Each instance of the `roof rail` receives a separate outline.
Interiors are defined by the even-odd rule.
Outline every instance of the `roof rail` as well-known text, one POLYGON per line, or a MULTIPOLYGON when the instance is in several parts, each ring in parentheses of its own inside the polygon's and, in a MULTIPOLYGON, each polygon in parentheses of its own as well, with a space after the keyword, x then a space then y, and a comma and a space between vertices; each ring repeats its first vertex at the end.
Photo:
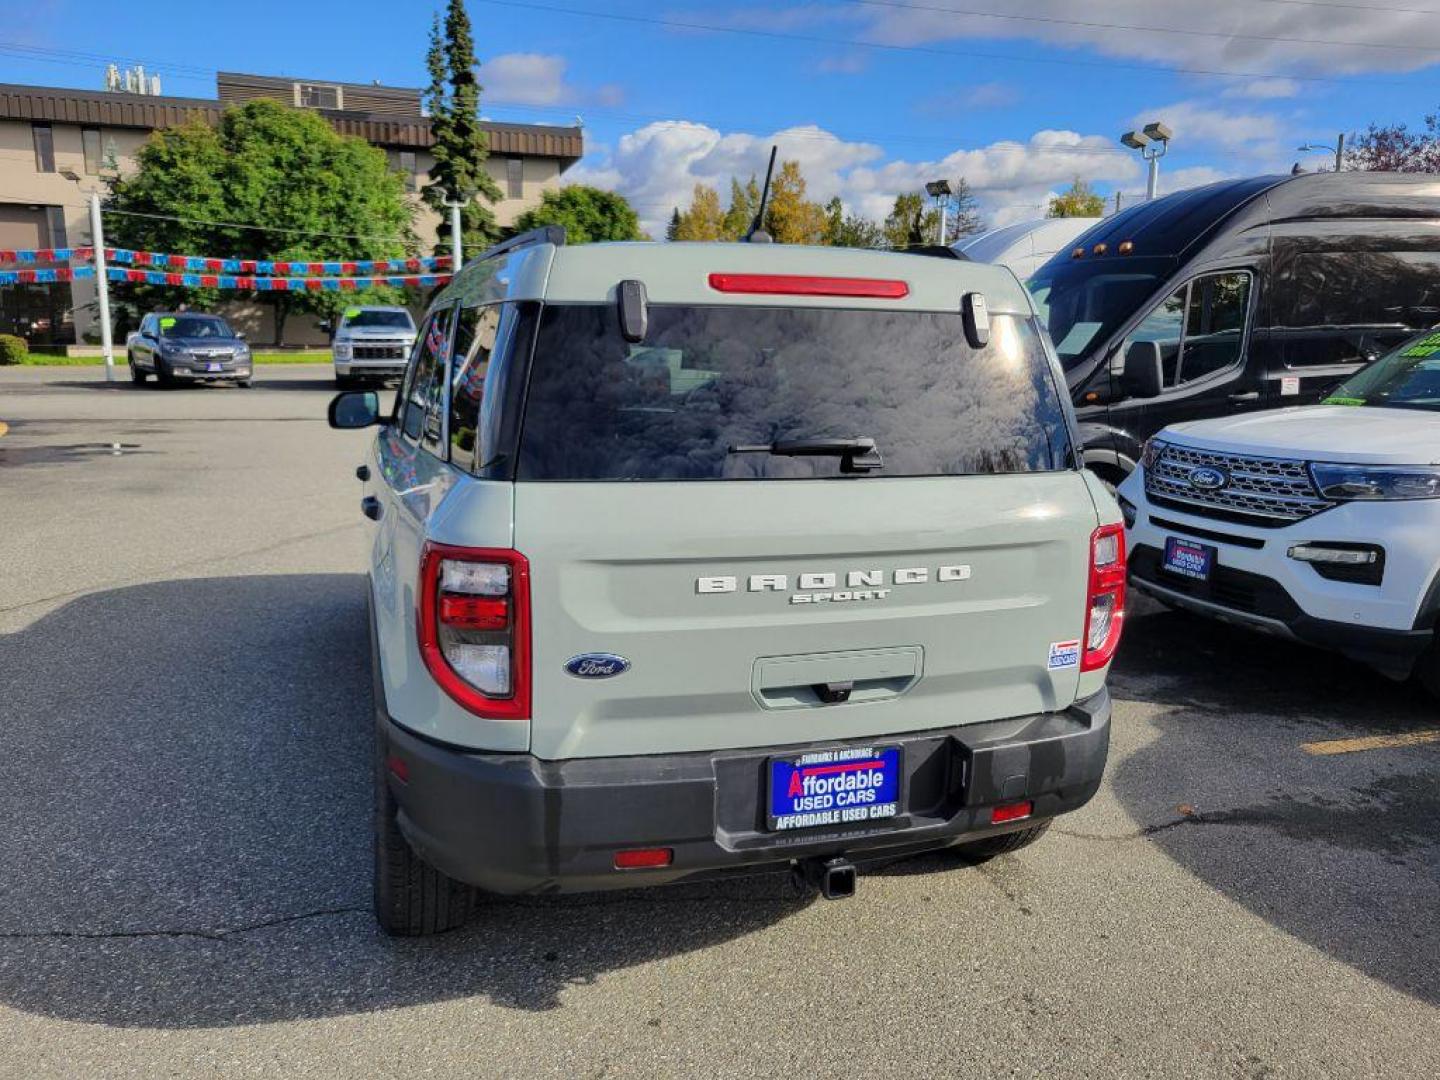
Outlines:
POLYGON ((548 243, 558 246, 564 246, 566 242, 566 232, 564 226, 548 225, 521 233, 498 243, 477 256, 474 261, 487 259, 525 247, 538 244, 548 243))

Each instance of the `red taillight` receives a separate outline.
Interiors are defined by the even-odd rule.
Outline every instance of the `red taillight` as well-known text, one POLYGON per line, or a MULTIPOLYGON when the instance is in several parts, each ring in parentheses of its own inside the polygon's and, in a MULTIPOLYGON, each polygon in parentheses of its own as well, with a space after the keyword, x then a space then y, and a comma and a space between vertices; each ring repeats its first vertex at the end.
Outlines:
POLYGON ((490 720, 528 720, 530 713, 530 642, 531 632, 528 560, 512 549, 471 549, 427 542, 422 553, 417 595, 417 633, 420 653, 431 676, 450 697, 471 712, 490 720))
POLYGON ((1113 657, 1121 637, 1126 595, 1126 560, 1124 526, 1119 524, 1101 526, 1093 532, 1090 545, 1090 559, 1085 628, 1082 650, 1081 671, 1090 671, 1104 667, 1113 657))
POLYGON ((993 807, 991 814, 991 824, 1000 824, 1029 818, 1033 812, 1033 804, 1030 800, 993 807))
POLYGON ((777 295, 794 295, 899 299, 906 297, 909 292, 908 283, 900 280, 830 277, 797 275, 726 273, 711 273, 708 278, 710 287, 720 292, 777 295))
POLYGON ((628 869, 657 868, 669 866, 673 860, 673 849, 665 848, 637 849, 615 852, 613 864, 616 869, 628 869))

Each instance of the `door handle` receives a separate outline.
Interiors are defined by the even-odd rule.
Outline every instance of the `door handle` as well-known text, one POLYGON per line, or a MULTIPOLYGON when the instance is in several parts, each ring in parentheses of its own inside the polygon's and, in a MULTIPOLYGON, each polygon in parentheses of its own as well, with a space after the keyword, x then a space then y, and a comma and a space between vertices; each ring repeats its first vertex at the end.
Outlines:
POLYGON ((1235 403, 1245 403, 1259 401, 1261 394, 1257 391, 1231 394, 1229 400, 1235 403))
POLYGON ((361 508, 364 515, 374 521, 379 521, 382 516, 382 507, 378 498, 374 496, 365 496, 361 501, 361 508))

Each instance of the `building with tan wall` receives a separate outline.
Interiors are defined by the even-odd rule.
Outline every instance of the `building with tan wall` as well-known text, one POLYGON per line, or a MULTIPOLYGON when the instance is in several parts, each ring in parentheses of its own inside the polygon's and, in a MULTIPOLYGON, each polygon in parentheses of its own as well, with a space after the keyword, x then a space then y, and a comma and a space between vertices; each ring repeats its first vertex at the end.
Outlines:
MULTIPOLYGON (((395 169, 403 173, 416 211, 415 228, 423 252, 431 251, 445 223, 421 201, 419 191, 428 178, 433 138, 416 89, 227 73, 217 76, 217 98, 191 98, 0 84, 0 250, 83 246, 91 242, 87 203, 91 191, 103 191, 106 174, 134 169, 136 152, 153 131, 197 117, 215 124, 225 106, 263 97, 318 111, 342 134, 358 136, 385 151, 395 169)), ((493 208, 498 224, 509 227, 520 213, 538 203, 544 190, 560 186, 562 174, 584 154, 580 128, 485 121, 491 153, 487 166, 504 196, 493 208)), ((0 287, 0 333, 18 333, 38 344, 66 344, 96 337, 93 282, 81 281, 71 284, 0 287)), ((235 321, 260 343, 272 339, 267 307, 255 304, 226 304, 235 321)), ((287 327, 287 338, 323 342, 323 336, 307 322, 287 327)), ((195 252, 204 255, 243 256, 243 252, 195 252)))

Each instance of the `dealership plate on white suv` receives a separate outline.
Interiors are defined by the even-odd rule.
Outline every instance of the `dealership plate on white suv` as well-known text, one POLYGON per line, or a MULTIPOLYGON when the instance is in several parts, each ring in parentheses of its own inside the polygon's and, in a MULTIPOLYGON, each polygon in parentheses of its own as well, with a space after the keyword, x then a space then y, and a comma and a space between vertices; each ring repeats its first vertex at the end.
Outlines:
POLYGON ((897 746, 832 749, 812 752, 799 757, 774 758, 769 761, 768 825, 772 832, 879 820, 897 816, 900 796, 901 751, 897 746))
POLYGON ((1217 556, 1215 547, 1176 537, 1167 537, 1165 545, 1163 567, 1165 571, 1198 581, 1208 581, 1217 556))

